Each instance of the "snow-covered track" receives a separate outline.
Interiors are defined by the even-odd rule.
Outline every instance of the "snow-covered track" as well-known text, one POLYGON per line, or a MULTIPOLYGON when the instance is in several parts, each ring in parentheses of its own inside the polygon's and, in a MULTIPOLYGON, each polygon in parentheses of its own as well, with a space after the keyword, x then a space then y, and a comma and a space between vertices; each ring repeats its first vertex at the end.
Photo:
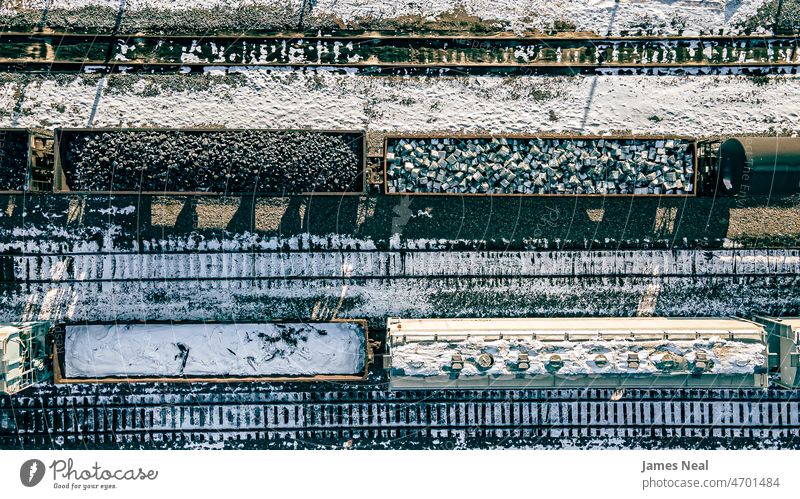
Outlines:
POLYGON ((363 72, 380 74, 412 71, 447 70, 479 74, 497 72, 504 74, 592 73, 609 70, 621 70, 625 74, 662 70, 694 72, 714 71, 769 72, 795 73, 800 65, 800 52, 797 38, 792 36, 604 37, 591 38, 441 37, 370 37, 364 36, 342 37, 166 36, 9 33, 0 35, 0 66, 9 69, 36 71, 186 71, 202 71, 210 66, 239 67, 261 66, 272 67, 296 67, 357 68, 363 72))
POLYGON ((13 275, 0 275, 0 282, 23 282, 27 284, 58 282, 104 282, 134 280, 216 280, 223 279, 246 280, 360 278, 364 279, 450 277, 560 277, 583 276, 606 277, 665 277, 795 275, 800 274, 800 250, 721 250, 705 251, 679 250, 605 251, 371 251, 309 252, 96 253, 64 255, 7 255, 13 262, 13 275))
POLYGON ((631 390, 616 395, 610 390, 502 390, 438 392, 416 391, 398 393, 369 389, 287 392, 260 391, 256 388, 207 392, 201 387, 192 393, 65 396, 55 393, 4 398, 0 401, 0 441, 3 447, 143 446, 182 441, 243 441, 253 445, 278 446, 281 439, 320 444, 351 439, 370 440, 376 445, 391 445, 397 439, 441 438, 447 440, 463 438, 467 433, 533 441, 557 438, 728 438, 796 440, 800 437, 800 397, 796 392, 772 390, 631 390))
POLYGON ((798 250, 736 250, 703 251, 683 250, 600 251, 409 251, 247 252, 83 253, 4 256, 0 270, 0 306, 3 320, 103 321, 206 320, 290 320, 302 315, 322 320, 334 317, 368 318, 372 327, 384 327, 386 317, 605 316, 655 315, 682 316, 789 314, 797 308, 800 265, 798 250))

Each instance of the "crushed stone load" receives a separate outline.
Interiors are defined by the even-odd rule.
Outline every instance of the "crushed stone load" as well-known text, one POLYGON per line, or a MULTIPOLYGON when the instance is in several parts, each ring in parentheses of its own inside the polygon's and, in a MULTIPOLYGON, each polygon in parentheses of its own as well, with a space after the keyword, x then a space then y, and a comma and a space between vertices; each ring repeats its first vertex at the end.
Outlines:
POLYGON ((361 133, 299 131, 236 130, 224 131, 180 131, 137 130, 133 131, 61 131, 62 164, 68 188, 73 191, 121 191, 247 193, 268 193, 357 192, 363 189, 363 142, 361 133))
POLYGON ((508 194, 566 195, 573 194, 599 194, 603 195, 692 194, 694 189, 694 152, 691 142, 682 139, 548 138, 518 138, 484 137, 480 138, 389 138, 387 146, 387 190, 391 193, 508 194))
POLYGON ((27 175, 28 153, 28 132, 23 130, 16 131, 4 130, 0 130, 0 191, 20 191, 25 190, 27 175))
POLYGON ((81 378, 156 376, 170 377, 183 376, 280 376, 355 375, 364 371, 366 341, 364 329, 357 323, 275 323, 199 324, 147 324, 66 326, 64 347, 65 371, 66 377, 81 378))

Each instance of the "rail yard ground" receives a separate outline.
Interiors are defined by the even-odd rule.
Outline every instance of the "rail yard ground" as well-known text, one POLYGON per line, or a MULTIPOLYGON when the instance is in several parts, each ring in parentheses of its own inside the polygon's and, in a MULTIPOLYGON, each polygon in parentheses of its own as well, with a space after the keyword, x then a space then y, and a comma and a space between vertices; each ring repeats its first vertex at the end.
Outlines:
MULTIPOLYGON (((690 448, 799 448, 800 394, 771 382, 768 390, 641 389, 473 390, 392 392, 382 365, 387 317, 423 318, 440 317, 710 316, 800 315, 800 196, 698 194, 681 197, 479 197, 386 195, 382 166, 386 136, 412 134, 420 137, 515 134, 632 136, 647 142, 665 136, 708 142, 732 136, 797 136, 800 132, 799 0, 542 1, 434 0, 425 3, 370 0, 310 1, 16 0, 0 4, 1 31, 30 34, 17 52, 10 44, 0 50, 0 128, 113 128, 284 129, 365 131, 370 170, 362 183, 357 150, 346 146, 320 177, 348 195, 225 195, 227 180, 213 175, 207 184, 224 195, 159 194, 161 174, 176 164, 158 132, 146 149, 155 161, 136 153, 109 155, 99 146, 83 159, 82 171, 97 174, 93 186, 137 189, 140 184, 93 169, 125 160, 118 172, 154 171, 146 186, 155 194, 0 192, 0 322, 43 320, 75 322, 328 320, 365 318, 377 351, 366 380, 349 383, 39 384, 23 395, 0 398, 0 448, 690 448), (287 67, 230 66, 209 36, 241 34, 269 37, 417 37, 454 36, 472 64, 493 58, 499 70, 423 67, 452 56, 437 40, 435 50, 408 48, 405 41, 373 56, 403 66, 387 72, 368 67, 346 43, 326 45, 338 67, 306 67, 318 53, 263 46, 261 63, 274 57, 287 67), (574 74, 543 74, 526 67, 516 48, 469 50, 483 35, 507 39, 573 40, 600 65, 604 60, 579 40, 610 36, 655 36, 646 43, 667 47, 653 68, 594 67, 574 74), (719 67, 710 68, 712 40, 692 48, 692 67, 671 67, 675 43, 659 36, 729 36, 719 67), (136 60, 151 62, 159 38, 179 33, 192 38, 166 54, 179 63, 169 75, 145 64, 127 74, 123 65, 136 60), (59 54, 73 66, 48 66, 61 33, 111 35, 97 47, 82 40, 59 54), (763 35, 765 45, 753 52, 742 38, 763 35), (331 172, 340 161, 349 169, 339 180, 331 172), (781 36, 779 54, 769 40, 781 36)), ((275 167, 276 161, 254 149, 252 132, 235 134, 223 152, 240 154, 251 169, 275 167)), ((20 190, 18 147, 5 141, 0 149, 0 190, 20 190)), ((295 179, 275 174, 268 185, 300 185, 294 191, 319 190, 296 167, 295 179)), ((319 159, 330 141, 318 139, 304 154, 319 159)), ((176 184, 199 180, 188 168, 176 184)), ((569 59, 547 62, 569 71, 569 59)), ((173 152, 184 145, 176 134, 173 152)))

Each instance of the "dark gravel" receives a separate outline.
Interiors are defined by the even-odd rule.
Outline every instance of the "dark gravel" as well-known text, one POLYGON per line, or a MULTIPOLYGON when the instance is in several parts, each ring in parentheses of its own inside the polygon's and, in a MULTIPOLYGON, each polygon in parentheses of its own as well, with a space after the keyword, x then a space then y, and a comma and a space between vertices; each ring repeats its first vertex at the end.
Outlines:
POLYGON ((24 189, 26 183, 27 165, 27 139, 28 135, 26 131, 0 131, 0 191, 19 191, 24 189))
POLYGON ((257 193, 351 192, 363 189, 362 166, 363 147, 360 134, 328 133, 301 131, 246 131, 138 131, 62 132, 62 153, 65 159, 63 166, 70 191, 117 191, 257 193))

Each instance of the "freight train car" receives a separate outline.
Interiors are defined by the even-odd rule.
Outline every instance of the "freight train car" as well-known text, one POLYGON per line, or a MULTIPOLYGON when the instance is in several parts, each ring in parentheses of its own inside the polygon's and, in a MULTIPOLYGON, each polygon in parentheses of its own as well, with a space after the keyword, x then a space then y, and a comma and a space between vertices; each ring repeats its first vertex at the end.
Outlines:
POLYGON ((13 194, 25 192, 43 192, 52 191, 53 155, 52 133, 41 130, 14 128, 0 128, 0 193, 13 194))
POLYGON ((51 345, 48 340, 49 322, 26 322, 6 324, 0 324, 0 392, 11 394, 19 392, 35 384, 49 379, 52 373, 49 368, 49 362, 51 355, 51 345))
POLYGON ((90 129, 56 129, 54 191, 61 193, 113 192, 119 194, 289 195, 327 194, 342 195, 362 194, 365 189, 366 135, 363 131, 237 129, 94 128, 90 129))
POLYGON ((637 318, 545 318, 509 319, 389 319, 387 325, 387 363, 391 388, 395 390, 417 389, 608 387, 767 387, 768 361, 765 330, 762 325, 742 319, 724 318, 637 318))
POLYGON ((800 317, 783 318, 771 317, 756 317, 756 321, 764 325, 767 330, 771 354, 777 357, 777 365, 780 375, 780 385, 789 388, 800 388, 800 317))
POLYGON ((725 194, 784 195, 800 192, 800 138, 776 137, 734 137, 723 142, 719 148, 718 185, 719 191, 725 194))
POLYGON ((697 141, 693 138, 673 136, 590 136, 506 134, 502 135, 448 136, 390 136, 386 138, 384 148, 386 193, 407 195, 424 194, 481 196, 509 195, 522 196, 582 195, 591 196, 625 195, 650 196, 691 196, 697 192, 697 141))
POLYGON ((184 322, 114 323, 89 323, 60 325, 55 332, 55 344, 62 345, 54 357, 55 383, 181 382, 314 381, 357 381, 365 378, 372 358, 366 320, 339 320, 328 322, 273 322, 251 323, 184 322))

